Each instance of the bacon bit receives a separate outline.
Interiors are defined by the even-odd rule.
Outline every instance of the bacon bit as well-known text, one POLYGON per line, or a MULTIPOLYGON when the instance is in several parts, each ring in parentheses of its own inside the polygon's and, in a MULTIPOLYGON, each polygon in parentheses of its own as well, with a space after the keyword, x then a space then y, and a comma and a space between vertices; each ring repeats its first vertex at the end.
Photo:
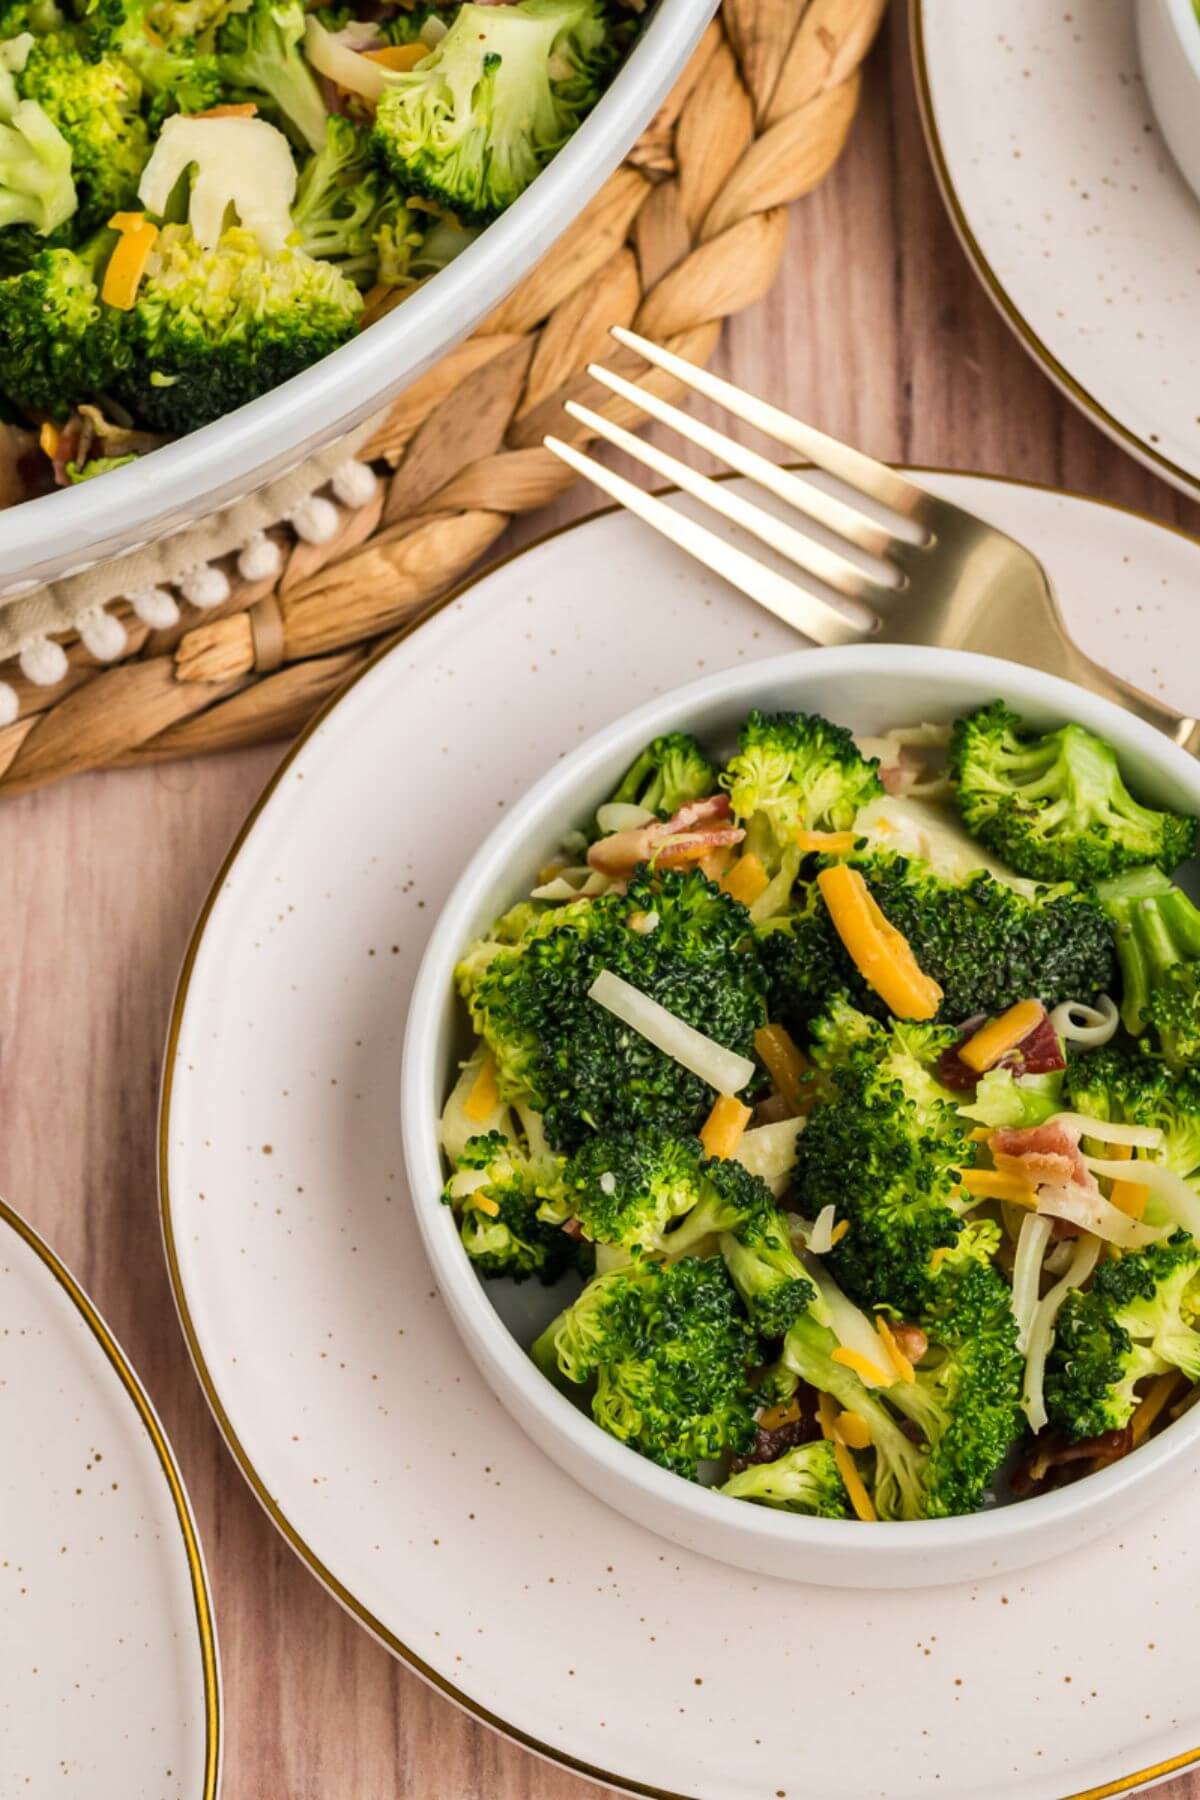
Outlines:
MULTIPOLYGON (((1038 1023, 1018 1044, 999 1059, 995 1066, 1011 1070, 1014 1076, 1039 1074, 1062 1070, 1066 1065, 1061 1044, 1050 1017, 1044 1013, 1038 1023)), ((981 1075, 962 1060, 960 1052, 985 1022, 987 1016, 980 1013, 961 1025, 958 1043, 942 1052, 938 1065, 938 1075, 943 1084, 954 1091, 974 1092, 981 1075)))
POLYGON ((640 863, 652 863, 655 867, 672 868, 703 859, 713 850, 742 842, 745 834, 741 828, 722 823, 732 817, 729 796, 722 793, 681 807, 670 819, 614 833, 597 841, 587 852, 588 865, 613 878, 628 877, 640 863))
POLYGON ((905 794, 914 784, 920 775, 923 765, 921 757, 909 747, 902 747, 896 763, 879 769, 878 775, 885 792, 893 796, 905 794))
POLYGON ((1039 1434, 1027 1458, 1012 1474, 1009 1484, 1014 1494, 1025 1497, 1070 1464, 1100 1461, 1100 1466, 1107 1466, 1127 1454, 1133 1446, 1131 1426, 1072 1443, 1059 1431, 1047 1431, 1039 1434))
POLYGON ((577 1218, 570 1218, 564 1222, 561 1228, 566 1235, 576 1241, 582 1241, 584 1237, 582 1225, 577 1218))
POLYGON ((1098 1184, 1086 1165, 1078 1147, 1080 1131, 1055 1120, 1050 1120, 1040 1125, 1020 1128, 1000 1128, 991 1133, 988 1143, 998 1172, 1015 1175, 1033 1187, 1043 1183, 1058 1185, 1077 1185, 1098 1193, 1098 1184))

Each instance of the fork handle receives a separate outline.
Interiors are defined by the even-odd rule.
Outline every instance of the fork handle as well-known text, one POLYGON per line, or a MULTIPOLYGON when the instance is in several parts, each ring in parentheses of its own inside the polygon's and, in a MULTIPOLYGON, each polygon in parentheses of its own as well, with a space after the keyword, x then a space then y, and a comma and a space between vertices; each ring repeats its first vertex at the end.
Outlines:
MULTIPOLYGON (((1200 758, 1200 720, 1182 715, 1175 709, 1120 678, 1088 657, 1066 638, 1064 633, 1055 660, 1061 664, 1049 672, 1061 674, 1078 685, 1111 701, 1162 732, 1188 754, 1200 758)), ((1043 643, 1036 666, 1049 669, 1043 643)))

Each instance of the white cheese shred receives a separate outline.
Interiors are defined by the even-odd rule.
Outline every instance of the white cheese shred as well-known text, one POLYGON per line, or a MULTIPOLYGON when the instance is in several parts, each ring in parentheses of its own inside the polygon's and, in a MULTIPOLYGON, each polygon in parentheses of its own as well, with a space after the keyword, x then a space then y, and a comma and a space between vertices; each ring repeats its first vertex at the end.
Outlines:
POLYGON ((755 1073, 754 1061, 728 1049, 673 1014, 648 995, 608 969, 600 971, 589 990, 589 997, 644 1037, 650 1043, 704 1081, 719 1094, 734 1095, 747 1086, 755 1073))

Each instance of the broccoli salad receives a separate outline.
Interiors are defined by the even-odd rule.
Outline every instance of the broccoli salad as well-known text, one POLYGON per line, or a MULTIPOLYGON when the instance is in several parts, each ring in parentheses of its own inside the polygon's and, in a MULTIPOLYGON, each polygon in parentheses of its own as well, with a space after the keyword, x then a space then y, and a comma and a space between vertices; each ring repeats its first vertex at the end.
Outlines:
POLYGON ((326 6, 303 0, 0 0, 0 388, 11 477, 5 488, 20 497, 96 477, 259 396, 344 344, 454 258, 535 179, 595 104, 629 46, 641 0, 362 0, 326 6))
POLYGON ((1108 744, 1076 723, 1039 733, 998 700, 945 727, 921 725, 865 740, 816 715, 751 713, 723 765, 682 732, 657 738, 531 890, 462 955, 455 979, 478 1040, 445 1105, 440 1134, 449 1170, 443 1196, 480 1276, 557 1285, 532 1360, 615 1438, 666 1469, 737 1499, 802 1514, 865 1521, 948 1517, 1039 1492, 1121 1459, 1193 1403, 1200 1384, 1200 911, 1173 877, 1196 850, 1198 821, 1135 799, 1108 744))

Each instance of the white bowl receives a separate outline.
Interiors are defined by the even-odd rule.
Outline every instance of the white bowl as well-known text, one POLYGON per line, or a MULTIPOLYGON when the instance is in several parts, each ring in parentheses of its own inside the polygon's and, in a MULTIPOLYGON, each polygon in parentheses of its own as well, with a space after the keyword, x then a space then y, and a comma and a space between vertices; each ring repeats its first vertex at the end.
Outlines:
POLYGON ((1191 0, 1136 0, 1135 13, 1142 71, 1153 113, 1177 166, 1194 192, 1200 197, 1200 21, 1191 0))
POLYGON ((975 1579, 1037 1563, 1123 1522, 1183 1476, 1200 1433, 1199 1407, 1123 1461, 1060 1491, 965 1518, 861 1525, 797 1517, 730 1500, 657 1467, 607 1435, 533 1367, 522 1346, 554 1308, 551 1300, 537 1320, 535 1284, 482 1283, 464 1253, 452 1213, 439 1202, 444 1180, 436 1123, 464 1045, 463 1010, 453 991, 452 970, 464 947, 499 913, 529 890, 534 872, 556 849, 564 830, 584 822, 647 740, 668 729, 691 729, 707 743, 729 743, 750 708, 814 710, 868 734, 916 720, 947 720, 999 695, 1036 726, 1075 719, 1111 740, 1134 787, 1170 807, 1200 813, 1200 766, 1153 729, 1068 683, 1001 660, 944 650, 874 645, 810 651, 723 671, 656 699, 597 734, 556 765, 516 804, 471 860, 437 922, 414 986, 404 1049, 402 1120, 407 1169, 418 1222, 441 1292, 464 1342, 495 1394, 547 1455, 623 1514, 691 1549, 762 1574, 849 1587, 913 1587, 975 1579))
POLYGON ((0 513, 0 599, 11 597, 179 531, 258 489, 378 411, 475 327, 534 266, 621 161, 682 70, 719 0, 658 0, 657 8, 614 82, 575 135, 519 200, 452 264, 359 337, 265 396, 101 480, 54 492, 0 513))

